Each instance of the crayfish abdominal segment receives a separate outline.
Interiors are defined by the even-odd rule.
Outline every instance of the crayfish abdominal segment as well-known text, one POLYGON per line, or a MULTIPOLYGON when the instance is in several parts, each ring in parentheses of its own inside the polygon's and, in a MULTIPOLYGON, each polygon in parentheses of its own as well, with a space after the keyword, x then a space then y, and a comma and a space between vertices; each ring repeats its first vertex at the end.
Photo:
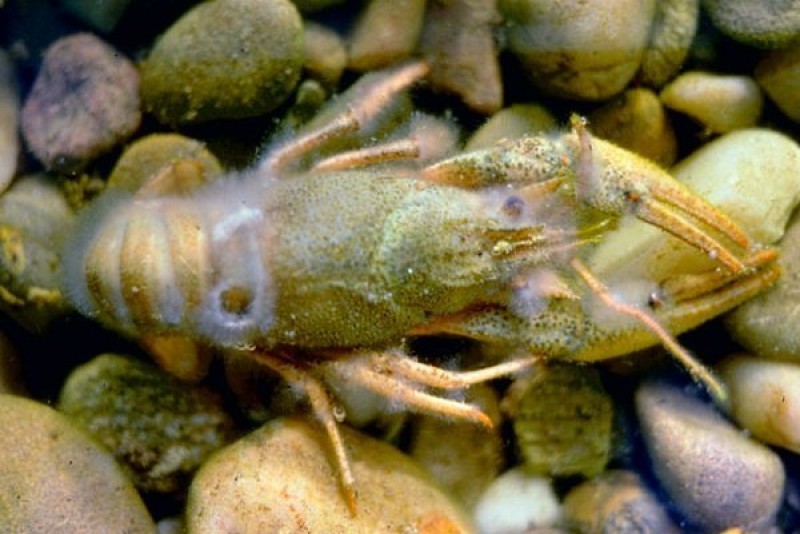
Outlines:
POLYGON ((355 484, 326 383, 334 379, 352 382, 413 410, 490 425, 478 408, 438 396, 432 389, 456 389, 524 370, 545 357, 591 361, 661 342, 707 384, 713 381, 672 337, 742 302, 774 281, 774 254, 754 253, 748 238, 723 214, 687 190, 657 167, 619 148, 592 138, 580 120, 568 132, 504 142, 493 148, 442 158, 451 150, 452 128, 429 118, 412 120, 406 135, 331 154, 323 149, 350 146, 375 126, 396 95, 428 72, 424 63, 410 63, 367 76, 341 98, 327 120, 268 150, 254 168, 187 193, 166 183, 166 172, 132 196, 111 192, 86 213, 64 259, 66 292, 78 310, 134 337, 182 336, 254 359, 304 389, 331 442, 341 486, 351 510, 355 510, 355 484), (671 232, 714 258, 723 268, 691 279, 659 280, 661 306, 640 314, 634 306, 617 305, 598 278, 585 268, 582 258, 626 214, 637 217, 671 232), (451 333, 507 346, 510 353, 530 355, 476 371, 450 372, 420 363, 402 352, 388 350, 408 335, 451 333), (584 303, 597 295, 612 312, 634 318, 619 328, 584 303))

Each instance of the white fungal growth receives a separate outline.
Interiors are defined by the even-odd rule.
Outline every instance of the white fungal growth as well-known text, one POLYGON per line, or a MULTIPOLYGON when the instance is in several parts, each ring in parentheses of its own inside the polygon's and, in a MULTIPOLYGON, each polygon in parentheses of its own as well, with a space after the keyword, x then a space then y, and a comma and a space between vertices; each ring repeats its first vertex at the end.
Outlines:
POLYGON ((69 298, 80 311, 128 334, 173 332, 194 335, 217 345, 230 346, 251 343, 266 336, 275 321, 274 313, 275 291, 267 261, 273 232, 259 204, 265 191, 263 183, 255 187, 252 180, 229 179, 221 186, 208 187, 189 197, 135 198, 128 194, 115 191, 109 192, 82 215, 64 261, 64 286, 69 298))

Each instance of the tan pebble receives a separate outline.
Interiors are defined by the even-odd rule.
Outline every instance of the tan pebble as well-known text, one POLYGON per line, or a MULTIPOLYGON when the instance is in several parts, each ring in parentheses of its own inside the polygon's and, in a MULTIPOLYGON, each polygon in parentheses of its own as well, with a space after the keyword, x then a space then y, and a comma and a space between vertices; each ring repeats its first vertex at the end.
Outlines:
POLYGON ((138 128, 141 118, 139 92, 139 79, 135 66, 120 53, 91 34, 75 34, 58 40, 47 49, 39 72, 22 110, 22 132, 29 148, 47 168, 65 172, 73 172, 81 169, 89 162, 132 134, 138 128))
POLYGON ((426 0, 371 0, 358 20, 349 38, 349 67, 359 71, 374 70, 408 58, 417 47, 425 18, 426 0))
POLYGON ((0 193, 6 190, 17 172, 20 147, 18 134, 19 126, 19 109, 20 105, 16 78, 12 64, 6 52, 0 51, 0 193))
POLYGON ((800 1, 794 0, 703 0, 703 8, 717 28, 730 37, 745 44, 765 48, 776 48, 786 45, 800 34, 800 1))
POLYGON ((431 67, 429 80, 434 89, 459 96, 467 106, 481 113, 490 114, 500 110, 503 102, 503 90, 496 43, 493 32, 495 27, 501 23, 495 0, 455 0, 446 2, 430 2, 426 13, 425 26, 420 46, 421 53, 431 67))
POLYGON ((509 48, 519 59, 533 84, 549 94, 562 98, 597 101, 606 99, 622 91, 638 70, 647 45, 656 5, 655 0, 573 0, 554 2, 550 0, 500 0, 499 6, 506 20, 505 28, 509 48))
POLYGON ((750 352, 762 357, 796 362, 800 361, 800 332, 797 327, 797 321, 800 308, 797 297, 800 291, 800 215, 795 214, 789 224, 785 235, 780 243, 781 253, 778 259, 778 263, 782 270, 782 275, 774 286, 764 293, 745 303, 726 317, 725 324, 734 339, 750 352))
POLYGON ((481 497, 474 511, 475 522, 481 534, 525 534, 531 532, 547 532, 560 524, 562 515, 561 505, 549 479, 527 473, 521 466, 507 471, 494 480, 481 497))
POLYGON ((196 5, 170 26, 154 45, 149 55, 140 66, 142 99, 145 110, 165 124, 193 123, 219 119, 232 119, 256 116, 272 111, 287 99, 299 81, 303 65, 304 44, 301 18, 293 3, 288 0, 213 0, 196 5))
POLYGON ((704 126, 709 132, 722 133, 753 126, 758 122, 763 106, 763 97, 759 88, 753 79, 747 76, 720 75, 708 72, 693 71, 684 73, 664 87, 660 94, 660 98, 666 107, 688 115, 704 126))
POLYGON ((463 513, 413 461, 389 445, 370 438, 346 427, 340 426, 356 481, 358 513, 354 516, 348 510, 331 461, 330 443, 321 427, 301 419, 281 418, 271 422, 217 453, 198 472, 191 485, 186 514, 188 530, 196 534, 236 532, 330 532, 334 533, 425 532, 470 533, 474 531, 463 513))
POLYGON ((652 87, 661 87, 679 71, 689 52, 696 32, 699 16, 699 0, 659 0, 656 4, 656 12, 648 44, 643 57, 637 78, 643 83, 652 87))
POLYGON ((0 459, 0 523, 5 532, 62 532, 155 533, 155 525, 132 484, 124 475, 110 454, 73 426, 69 419, 43 404, 10 395, 0 395, 0 446, 4 451, 0 459))
POLYGON ((752 433, 754 437, 764 442, 800 453, 800 367, 795 363, 773 361, 741 354, 727 358, 716 367, 729 389, 731 413, 738 424, 752 433))
POLYGON ((800 121, 800 44, 794 44, 782 49, 766 54, 756 66, 754 74, 755 78, 767 95, 778 107, 783 113, 796 122, 800 121))
POLYGON ((565 364, 553 364, 529 377, 522 378, 516 381, 503 400, 503 408, 512 419, 516 442, 526 470, 531 473, 554 476, 569 476, 573 475, 594 476, 604 469, 610 453, 613 404, 601 383, 596 370, 590 367, 565 364))
POLYGON ((471 387, 467 392, 464 401, 477 406, 492 419, 494 425, 491 429, 470 422, 448 421, 429 416, 421 416, 414 422, 409 454, 424 468, 452 495, 458 499, 467 509, 471 509, 476 503, 481 494, 498 474, 503 465, 503 438, 501 434, 501 419, 497 395, 488 385, 480 384, 471 387))
POLYGON ((680 531, 670 518, 665 508, 652 491, 647 487, 638 474, 632 471, 611 470, 579 485, 571 490, 564 499, 564 521, 577 532, 616 532, 650 534, 676 534, 680 531))
POLYGON ((677 141, 675 133, 667 114, 657 95, 651 90, 644 88, 628 89, 618 97, 594 111, 588 116, 590 130, 596 135, 653 161, 664 167, 668 167, 674 163, 677 156, 677 141))
POLYGON ((131 192, 135 192, 149 179, 166 167, 184 161, 196 162, 201 168, 204 179, 212 179, 222 174, 223 170, 218 160, 201 142, 179 134, 165 133, 158 133, 149 135, 138 139, 125 149, 117 161, 108 179, 108 188, 119 188, 131 192))
POLYGON ((550 131, 556 127, 557 123, 555 117, 543 106, 535 104, 514 104, 495 113, 476 131, 471 136, 465 146, 465 151, 489 148, 504 139, 517 139, 527 135, 550 131))
POLYGON ((232 437, 233 421, 222 408, 221 399, 208 389, 179 382, 150 365, 127 357, 111 354, 103 354, 73 370, 67 379, 60 394, 58 408, 110 450, 139 487, 147 491, 164 493, 185 491, 185 481, 211 453, 224 445, 232 437))
POLYGON ((656 382, 647 382, 638 389, 635 402, 645 444, 656 476, 676 506, 690 522, 707 531, 719 531, 733 527, 748 529, 762 528, 771 524, 782 501, 785 477, 783 466, 778 456, 768 448, 748 438, 708 404, 688 395, 680 387, 656 382))
POLYGON ((305 20, 304 27, 305 70, 312 78, 317 79, 328 86, 336 86, 347 64, 347 54, 344 41, 338 33, 320 24, 305 20))
MULTIPOLYGON (((800 182, 796 178, 800 173, 800 146, 789 137, 774 131, 762 129, 746 129, 726 134, 698 150, 679 163, 671 170, 671 174, 701 196, 724 211, 756 241, 767 244, 776 242, 783 234, 792 212, 800 200, 800 182)), ((598 274, 609 278, 663 280, 669 276, 682 273, 701 272, 717 266, 707 255, 670 236, 658 229, 639 221, 630 221, 623 228, 604 239, 593 254, 591 262, 598 274)))

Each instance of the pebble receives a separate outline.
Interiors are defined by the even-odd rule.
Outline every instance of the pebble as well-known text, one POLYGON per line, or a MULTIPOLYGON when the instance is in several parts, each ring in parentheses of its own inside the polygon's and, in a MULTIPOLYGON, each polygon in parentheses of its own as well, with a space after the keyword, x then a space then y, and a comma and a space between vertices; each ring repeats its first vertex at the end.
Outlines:
POLYGON ((131 482, 126 478, 111 455, 74 427, 70 420, 51 408, 34 401, 11 395, 0 394, 0 447, 4 451, 0 458, 0 522, 4 532, 64 532, 147 533, 155 532, 155 525, 131 482))
POLYGON ((146 60, 141 65, 141 91, 144 108, 161 122, 168 124, 194 123, 218 119, 231 119, 258 116, 274 110, 288 98, 299 81, 303 65, 304 42, 301 17, 290 0, 212 0, 197 5, 187 12, 158 39, 146 60))
POLYGON ((366 6, 349 37, 349 56, 348 67, 358 71, 365 71, 385 67, 410 57, 416 48, 422 31, 426 12, 426 0, 372 0, 366 6))
POLYGON ((507 471, 494 480, 482 495, 474 511, 475 524, 481 534, 524 534, 549 527, 556 527, 562 520, 562 508, 550 480, 544 477, 530 474, 520 466, 507 471))
POLYGON ((770 526, 782 501, 785 477, 783 466, 778 456, 768 448, 748 438, 709 405, 684 393, 679 387, 659 382, 647 382, 638 388, 635 401, 644 441, 655 474, 676 507, 693 524, 707 531, 721 531, 729 528, 756 529, 770 526))
POLYGON ((654 534, 676 534, 680 532, 657 497, 646 485, 638 474, 632 471, 610 470, 573 488, 566 496, 563 503, 564 523, 577 532, 592 532, 654 534))
POLYGON ((794 44, 784 48, 765 54, 756 66, 754 73, 755 78, 767 95, 785 115, 794 121, 800 121, 800 74, 800 44, 794 44))
POLYGON ((214 455, 195 476, 190 489, 186 514, 187 528, 192 534, 231 532, 336 532, 359 533, 390 532, 470 533, 473 529, 462 510, 409 458, 394 448, 343 426, 339 427, 351 461, 357 488, 357 515, 351 515, 337 481, 327 436, 317 425, 298 418, 280 418, 270 422, 214 455))
POLYGON ((505 139, 517 139, 527 135, 554 130, 557 124, 555 117, 544 106, 536 104, 514 104, 495 113, 477 130, 471 135, 465 146, 465 151, 475 150, 492 147, 498 142, 505 139))
POLYGON ((772 361, 744 354, 737 354, 727 358, 717 365, 717 370, 729 389, 731 414, 737 423, 761 441, 800 453, 800 367, 797 363, 772 361))
POLYGON ((725 318, 725 324, 732 337, 748 351, 761 357, 797 362, 800 361, 800 333, 796 327, 796 319, 800 313, 800 306, 797 296, 800 291, 800 217, 796 214, 789 223, 787 231, 780 244, 782 250, 777 262, 783 273, 773 287, 740 306, 725 318))
POLYGON ((487 384, 476 384, 466 391, 464 401, 477 406, 492 420, 494 426, 489 428, 470 422, 445 420, 440 417, 420 416, 414 421, 409 455, 428 471, 435 480, 468 509, 472 509, 485 489, 496 478, 504 464, 504 442, 502 434, 502 422, 497 394, 487 384))
POLYGON ((19 97, 16 76, 14 72, 14 67, 7 53, 0 49, 0 194, 6 190, 17 172, 20 149, 20 145, 18 133, 19 127, 19 97))
POLYGON ((48 48, 33 86, 24 103, 21 122, 23 135, 28 147, 46 168, 62 172, 77 172, 89 162, 127 138, 138 128, 141 118, 139 94, 139 79, 134 63, 93 35, 81 33, 59 39, 48 48))
MULTIPOLYGON (((765 244, 774 243, 782 237, 791 214, 800 199, 800 149, 795 141, 783 134, 767 129, 745 129, 723 135, 690 155, 671 170, 671 174, 701 196, 725 212, 755 240, 765 244)), ((605 238, 593 253, 590 260, 595 273, 604 278, 664 280, 671 275, 705 271, 716 266, 705 254, 694 249, 656 228, 639 221, 629 221, 620 230, 605 238)))
POLYGON ((77 368, 70 374, 60 394, 59 409, 111 451, 139 488, 147 491, 166 493, 183 491, 186 480, 210 454, 230 440, 233 428, 233 421, 222 409, 221 400, 209 390, 179 382, 150 365, 130 358, 112 354, 104 354, 77 368))
POLYGON ((777 48, 786 45, 800 35, 800 1, 796 0, 703 0, 702 4, 704 9, 717 29, 735 40, 748 45, 763 48, 777 48))
POLYGON ((593 134, 647 158, 666 168, 673 164, 677 157, 677 142, 676 135, 665 109, 658 97, 652 90, 645 88, 633 88, 628 90, 589 114, 589 128, 593 134))
MULTIPOLYGON (((310 77, 323 83, 329 87, 335 87, 338 83, 341 76, 347 64, 347 53, 344 41, 337 32, 313 21, 304 21, 304 54, 305 58, 304 69, 310 77)), ((300 87, 298 87, 298 95, 300 92, 300 87)), ((300 83, 307 83, 308 80, 300 83)))
POLYGON ((568 364, 551 364, 528 377, 522 378, 514 383, 503 401, 503 409, 512 419, 516 442, 526 470, 534 474, 557 476, 580 475, 590 477, 598 474, 605 468, 610 453, 613 407, 612 400, 601 384, 597 370, 591 367, 568 364))
POLYGON ((499 7, 506 20, 505 30, 509 48, 517 57, 534 85, 548 94, 562 98, 593 101, 604 100, 622 91, 639 69, 648 41, 656 4, 655 0, 570 0, 555 2, 548 0, 500 0, 499 7))
POLYGON ((427 79, 435 90, 456 95, 470 108, 482 114, 490 114, 499 110, 503 103, 503 88, 494 33, 494 29, 501 21, 496 5, 496 0, 452 0, 447 2, 429 2, 425 17, 425 26, 420 45, 420 52, 432 69, 427 79))
POLYGON ((62 295, 61 254, 73 226, 74 215, 55 183, 43 175, 28 175, 16 180, 10 189, 0 197, 0 309, 18 323, 31 331, 42 332, 55 319, 61 317, 70 309, 62 295))
POLYGON ((690 116, 702 125, 708 132, 723 133, 756 125, 761 115, 763 104, 763 97, 757 83, 749 76, 722 75, 706 72, 693 71, 683 73, 661 90, 660 97, 666 107, 690 116))
POLYGON ((108 188, 120 188, 126 191, 135 192, 149 179, 166 167, 174 165, 180 162, 194 162, 198 164, 203 176, 203 180, 210 180, 219 176, 223 173, 222 166, 216 157, 199 141, 176 133, 156 133, 138 139, 126 148, 117 161, 108 178, 108 188))
POLYGON ((637 79, 646 85, 657 88, 662 86, 678 73, 689 53, 698 25, 700 0, 659 0, 656 4, 656 10, 648 44, 643 56, 637 79))

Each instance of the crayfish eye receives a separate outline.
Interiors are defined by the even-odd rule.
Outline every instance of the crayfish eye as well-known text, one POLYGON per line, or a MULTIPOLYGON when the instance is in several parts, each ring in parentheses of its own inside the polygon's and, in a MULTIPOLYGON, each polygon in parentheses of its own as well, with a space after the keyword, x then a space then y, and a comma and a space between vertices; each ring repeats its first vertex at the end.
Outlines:
POLYGON ((222 310, 233 315, 243 316, 248 314, 253 302, 253 296, 251 292, 248 288, 240 286, 233 286, 223 291, 220 295, 220 303, 222 310))
POLYGON ((524 201, 518 196, 512 195, 505 200, 501 209, 502 209, 503 214, 511 218, 517 218, 521 216, 525 205, 524 201))

